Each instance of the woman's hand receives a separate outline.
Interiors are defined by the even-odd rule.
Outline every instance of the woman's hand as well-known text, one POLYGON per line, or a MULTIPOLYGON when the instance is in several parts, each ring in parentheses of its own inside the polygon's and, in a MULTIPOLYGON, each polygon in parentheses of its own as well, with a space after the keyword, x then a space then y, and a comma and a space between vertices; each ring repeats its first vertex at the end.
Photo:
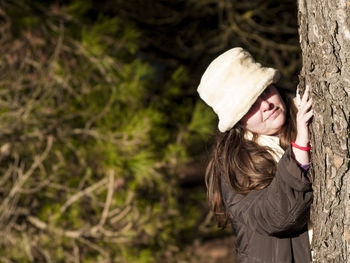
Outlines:
MULTIPOLYGON (((312 106, 312 98, 309 99, 309 86, 306 87, 304 94, 301 100, 298 98, 299 94, 297 92, 297 101, 299 101, 297 117, 296 119, 297 125, 297 134, 295 142, 298 145, 304 147, 308 146, 310 142, 309 133, 309 122, 313 115, 312 106)), ((296 161, 302 164, 306 164, 310 163, 310 157, 308 151, 304 151, 294 147, 292 148, 296 161)))
POLYGON ((313 112, 311 108, 312 104, 312 98, 309 99, 309 86, 306 86, 306 88, 302 98, 298 106, 298 111, 296 120, 297 124, 297 129, 296 144, 302 146, 308 146, 310 141, 309 136, 309 130, 308 125, 310 120, 313 115, 313 112))

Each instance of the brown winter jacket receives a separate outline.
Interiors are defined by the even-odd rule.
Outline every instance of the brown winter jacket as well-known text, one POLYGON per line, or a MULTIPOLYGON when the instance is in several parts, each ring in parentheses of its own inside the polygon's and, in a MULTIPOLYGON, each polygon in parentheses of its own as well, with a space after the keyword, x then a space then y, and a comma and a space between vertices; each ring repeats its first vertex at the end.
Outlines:
POLYGON ((310 251, 309 240, 307 232, 307 225, 309 210, 313 197, 312 187, 310 181, 297 164, 291 155, 291 147, 289 147, 284 154, 278 164, 276 174, 270 185, 262 190, 257 190, 245 195, 238 194, 233 191, 227 179, 222 175, 221 187, 223 199, 231 221, 236 237, 235 246, 237 254, 237 263, 299 263, 310 262, 311 258, 310 251))

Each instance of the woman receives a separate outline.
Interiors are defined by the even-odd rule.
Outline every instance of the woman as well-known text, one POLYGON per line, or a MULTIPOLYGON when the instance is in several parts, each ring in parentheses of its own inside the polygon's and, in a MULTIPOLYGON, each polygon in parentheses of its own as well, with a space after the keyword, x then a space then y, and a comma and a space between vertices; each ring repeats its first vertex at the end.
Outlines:
POLYGON ((275 84, 279 77, 277 70, 263 67, 253 59, 249 53, 240 48, 234 48, 221 55, 212 62, 203 75, 198 90, 200 96, 218 115, 220 132, 206 174, 207 193, 210 206, 220 223, 225 225, 229 218, 236 236, 235 245, 238 263, 246 262, 287 263, 311 262, 307 227, 308 215, 313 196, 310 179, 305 174, 310 164, 308 123, 312 116, 312 100, 308 98, 308 87, 296 110, 292 100, 288 99, 275 84))

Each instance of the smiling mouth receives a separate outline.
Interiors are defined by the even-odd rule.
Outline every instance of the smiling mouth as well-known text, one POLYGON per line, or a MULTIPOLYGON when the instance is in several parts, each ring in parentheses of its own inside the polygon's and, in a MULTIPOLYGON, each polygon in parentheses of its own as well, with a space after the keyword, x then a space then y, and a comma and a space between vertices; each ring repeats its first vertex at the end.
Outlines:
POLYGON ((266 119, 266 120, 275 115, 275 114, 279 109, 279 107, 276 107, 273 111, 266 119))

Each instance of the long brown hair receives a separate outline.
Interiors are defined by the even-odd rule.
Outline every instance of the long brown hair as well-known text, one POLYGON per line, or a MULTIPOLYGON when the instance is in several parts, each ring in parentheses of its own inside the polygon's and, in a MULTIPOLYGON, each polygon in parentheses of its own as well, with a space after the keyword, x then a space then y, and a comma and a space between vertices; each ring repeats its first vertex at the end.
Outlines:
MULTIPOLYGON (((233 128, 223 133, 218 133, 210 161, 207 167, 205 179, 207 188, 207 198, 211 209, 214 213, 218 221, 219 226, 225 227, 228 217, 222 198, 221 191, 221 176, 225 176, 227 181, 231 182, 232 190, 240 194, 246 194, 254 190, 259 190, 268 186, 273 178, 276 170, 276 162, 270 153, 268 147, 262 146, 255 142, 258 136, 254 133, 252 141, 245 138, 246 131, 241 123, 237 123, 233 128)), ((291 98, 286 96, 286 92, 280 88, 278 90, 287 108, 286 120, 279 134, 280 144, 283 149, 287 148, 291 141, 295 139, 296 133, 296 114, 297 110, 291 98)))

